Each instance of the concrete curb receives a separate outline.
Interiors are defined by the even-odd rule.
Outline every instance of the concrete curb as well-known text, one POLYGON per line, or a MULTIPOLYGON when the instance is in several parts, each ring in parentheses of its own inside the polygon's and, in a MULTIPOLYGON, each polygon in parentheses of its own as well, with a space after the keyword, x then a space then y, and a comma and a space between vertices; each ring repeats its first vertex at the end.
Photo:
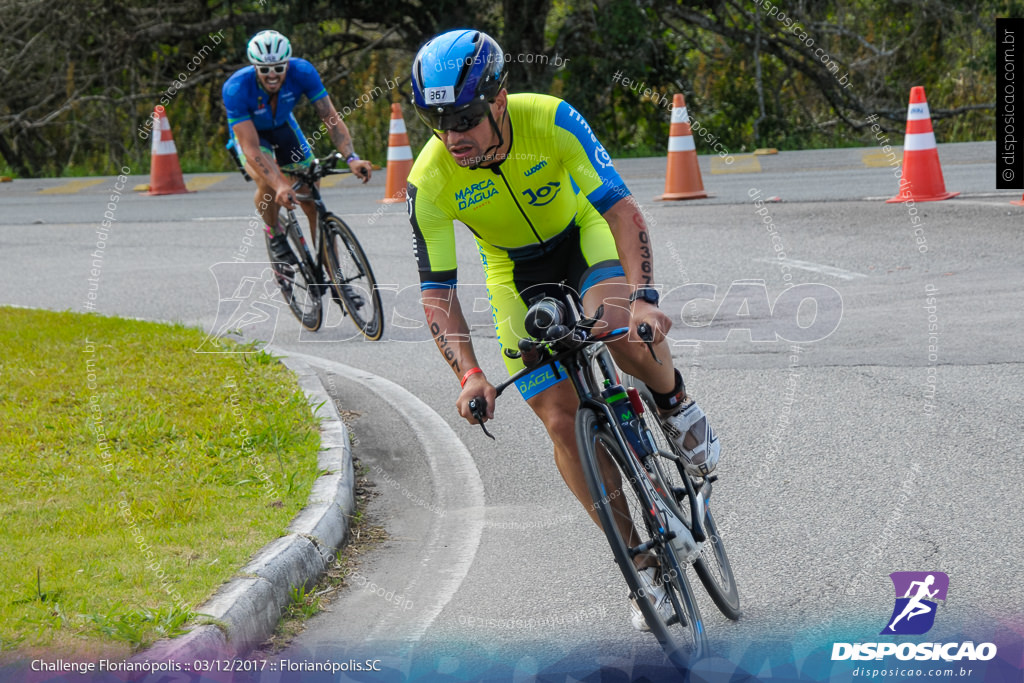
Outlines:
POLYGON ((333 560, 336 551, 347 537, 350 519, 355 509, 353 465, 348 432, 333 401, 310 365, 277 349, 268 349, 280 357, 285 366, 295 373, 316 417, 320 419, 321 443, 318 465, 323 474, 314 482, 307 504, 291 522, 287 534, 265 545, 238 574, 221 587, 208 601, 196 609, 200 621, 212 622, 197 626, 178 638, 160 641, 129 661, 179 661, 208 660, 245 654, 273 635, 283 609, 290 601, 290 589, 301 586, 308 588, 315 584, 333 560))

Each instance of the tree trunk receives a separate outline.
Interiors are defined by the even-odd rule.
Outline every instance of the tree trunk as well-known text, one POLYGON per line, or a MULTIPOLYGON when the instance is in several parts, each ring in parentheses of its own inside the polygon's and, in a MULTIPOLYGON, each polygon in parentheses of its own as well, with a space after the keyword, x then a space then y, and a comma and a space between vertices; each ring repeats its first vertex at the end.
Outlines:
POLYGON ((549 86, 554 70, 548 62, 550 56, 545 52, 545 27, 547 16, 551 8, 551 0, 504 0, 504 33, 501 39, 501 46, 508 56, 509 77, 510 89, 514 91, 530 91, 545 92, 549 86))
POLYGON ((0 134, 0 154, 19 176, 30 178, 31 174, 21 155, 15 152, 9 145, 5 137, 0 134))

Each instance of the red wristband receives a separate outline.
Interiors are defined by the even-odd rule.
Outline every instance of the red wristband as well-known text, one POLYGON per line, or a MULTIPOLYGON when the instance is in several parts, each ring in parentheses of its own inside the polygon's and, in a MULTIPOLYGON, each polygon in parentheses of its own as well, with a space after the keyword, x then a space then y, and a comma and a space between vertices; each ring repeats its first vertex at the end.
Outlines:
POLYGON ((461 386, 464 387, 466 382, 471 375, 478 373, 484 373, 480 367, 475 367, 468 370, 463 376, 461 382, 461 386))

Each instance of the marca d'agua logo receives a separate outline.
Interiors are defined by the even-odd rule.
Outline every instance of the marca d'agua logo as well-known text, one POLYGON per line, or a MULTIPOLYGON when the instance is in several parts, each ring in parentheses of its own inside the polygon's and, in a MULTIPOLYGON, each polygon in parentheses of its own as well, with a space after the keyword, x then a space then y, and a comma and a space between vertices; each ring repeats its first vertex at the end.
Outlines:
POLYGON ((894 585, 896 598, 894 609, 886 627, 879 634, 921 635, 930 630, 934 624, 937 606, 937 601, 946 601, 949 582, 949 576, 942 572, 894 572, 889 575, 894 585))

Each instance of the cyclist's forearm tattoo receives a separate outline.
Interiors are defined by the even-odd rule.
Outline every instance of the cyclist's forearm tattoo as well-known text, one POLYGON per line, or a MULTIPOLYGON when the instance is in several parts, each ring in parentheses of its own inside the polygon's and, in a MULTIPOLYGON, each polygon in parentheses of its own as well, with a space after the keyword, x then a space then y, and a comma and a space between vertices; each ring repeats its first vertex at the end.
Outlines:
POLYGON ((253 156, 253 162, 254 164, 262 174, 266 181, 272 181, 274 177, 274 174, 271 168, 264 159, 261 152, 253 156))
POLYGON ((457 374, 461 372, 461 368, 456 358, 454 349, 450 346, 449 341, 436 322, 430 322, 430 329, 436 343, 443 356, 452 368, 457 374))
POLYGON ((354 150, 353 146, 348 135, 340 129, 337 125, 329 129, 331 139, 336 149, 346 156, 352 154, 354 150))
POLYGON ((347 156, 354 151, 347 129, 336 110, 332 106, 326 96, 314 103, 315 110, 323 121, 330 138, 336 149, 347 156))
POLYGON ((644 222, 640 214, 634 214, 633 220, 638 229, 637 236, 640 243, 641 271, 640 277, 645 284, 651 284, 653 275, 652 253, 650 247, 650 239, 644 222))

